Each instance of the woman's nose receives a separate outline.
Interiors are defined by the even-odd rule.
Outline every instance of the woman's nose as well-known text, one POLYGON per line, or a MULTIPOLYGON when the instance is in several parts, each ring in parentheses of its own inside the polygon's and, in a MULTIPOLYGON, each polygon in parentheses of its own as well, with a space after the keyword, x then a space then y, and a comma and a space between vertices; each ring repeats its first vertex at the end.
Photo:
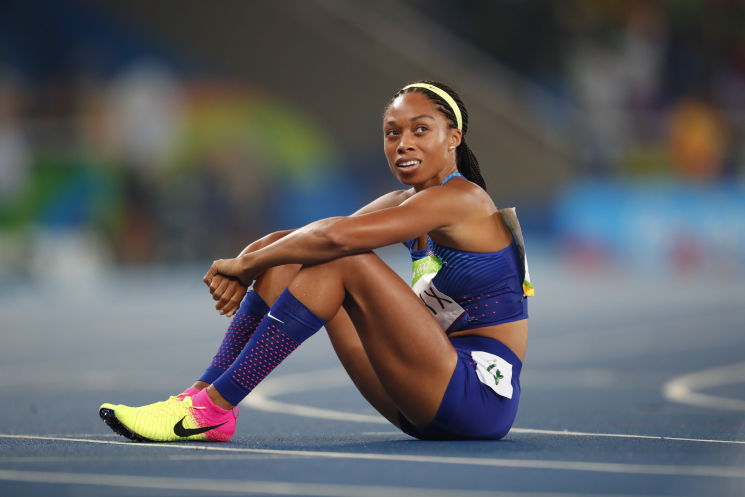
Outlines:
POLYGON ((413 146, 410 137, 406 134, 402 134, 396 151, 400 154, 409 151, 413 150, 413 146))

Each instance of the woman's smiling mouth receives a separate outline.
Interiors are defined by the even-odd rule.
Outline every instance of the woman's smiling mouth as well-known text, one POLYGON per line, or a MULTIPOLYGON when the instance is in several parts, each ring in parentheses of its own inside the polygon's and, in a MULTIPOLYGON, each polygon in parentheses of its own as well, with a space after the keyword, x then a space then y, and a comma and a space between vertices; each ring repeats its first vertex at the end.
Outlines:
POLYGON ((400 170, 407 171, 412 170, 418 166, 422 161, 418 159, 406 159, 408 160, 399 159, 396 163, 396 167, 400 170))

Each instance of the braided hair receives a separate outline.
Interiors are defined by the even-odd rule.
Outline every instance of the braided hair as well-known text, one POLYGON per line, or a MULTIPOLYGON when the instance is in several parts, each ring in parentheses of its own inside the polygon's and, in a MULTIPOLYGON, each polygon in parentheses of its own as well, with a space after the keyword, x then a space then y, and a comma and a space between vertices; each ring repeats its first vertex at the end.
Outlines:
MULTIPOLYGON (((462 137, 460 145, 456 149, 456 165, 458 170, 468 180, 479 185, 482 189, 486 190, 486 185, 480 170, 478 160, 466 142, 465 136, 468 129, 468 112, 459 95, 450 87, 442 83, 434 81, 424 80, 419 83, 426 83, 438 87, 450 95, 458 106, 460 110, 462 119, 462 137)), ((457 129, 456 118, 452 109, 448 103, 441 97, 435 93, 425 88, 419 87, 412 87, 399 90, 386 105, 386 110, 396 98, 404 93, 417 92, 424 94, 428 98, 437 105, 437 109, 448 119, 451 128, 457 129)))

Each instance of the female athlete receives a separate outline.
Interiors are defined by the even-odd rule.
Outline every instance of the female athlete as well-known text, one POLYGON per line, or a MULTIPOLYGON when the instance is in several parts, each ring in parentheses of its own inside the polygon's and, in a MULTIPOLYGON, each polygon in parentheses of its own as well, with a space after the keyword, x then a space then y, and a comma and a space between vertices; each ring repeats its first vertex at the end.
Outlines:
POLYGON ((384 150, 392 175, 409 189, 387 193, 350 216, 322 219, 295 230, 273 233, 249 245, 237 258, 216 260, 204 277, 219 312, 233 318, 218 352, 201 378, 184 392, 165 401, 141 407, 103 404, 99 415, 115 432, 137 441, 230 440, 235 430, 239 402, 293 350, 324 325, 338 357, 361 394, 389 421, 414 438, 426 439, 498 439, 506 436, 515 418, 520 395, 519 378, 528 338, 527 295, 532 295, 519 225, 512 210, 498 210, 485 189, 476 158, 465 143, 469 115, 456 92, 439 82, 420 82, 402 88, 387 105, 383 118, 384 150), (399 242, 409 247, 413 261, 413 282, 411 288, 371 250, 399 242))

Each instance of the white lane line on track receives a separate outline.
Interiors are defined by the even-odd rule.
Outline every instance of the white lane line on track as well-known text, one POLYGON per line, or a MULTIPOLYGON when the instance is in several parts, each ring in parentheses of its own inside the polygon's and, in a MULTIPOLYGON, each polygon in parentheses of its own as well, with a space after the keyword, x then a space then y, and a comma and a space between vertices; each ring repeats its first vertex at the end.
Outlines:
POLYGON ((710 394, 702 393, 698 390, 732 384, 745 383, 745 361, 690 373, 674 378, 666 383, 663 387, 663 395, 666 399, 674 402, 702 407, 732 410, 745 411, 745 400, 729 398, 710 394))
MULTIPOLYGON (((265 381, 242 402, 242 406, 264 411, 295 415, 303 417, 341 421, 383 424, 390 425, 388 421, 379 415, 372 415, 353 413, 330 409, 313 407, 274 400, 272 397, 291 393, 330 389, 352 384, 342 368, 330 368, 310 372, 286 375, 265 381)), ((745 444, 745 441, 689 438, 649 435, 583 432, 563 430, 552 430, 525 428, 512 428, 510 432, 514 433, 571 436, 639 439, 729 444, 745 444)), ((740 377, 745 378, 745 374, 740 377)))
POLYGON ((261 449, 230 447, 217 447, 205 445, 170 443, 140 443, 30 435, 0 434, 0 438, 34 440, 47 440, 86 443, 116 445, 140 448, 163 448, 238 453, 315 457, 333 459, 360 460, 438 464, 462 465, 480 467, 498 467, 524 469, 558 470, 630 474, 642 474, 666 476, 688 476, 726 478, 745 478, 745 467, 706 466, 612 463, 577 461, 526 459, 484 458, 468 457, 368 453, 313 451, 277 449, 261 449))
POLYGON ((509 432, 519 433, 553 435, 593 437, 618 438, 658 440, 707 443, 745 445, 745 441, 735 440, 701 439, 695 438, 676 437, 632 434, 600 433, 571 431, 565 430, 552 430, 540 429, 518 428, 512 428, 509 432))
POLYGON ((100 462, 107 461, 116 462, 133 461, 137 462, 150 461, 187 461, 192 460, 196 461, 213 460, 246 460, 291 459, 299 459, 300 456, 270 456, 258 454, 211 454, 210 456, 185 454, 173 454, 165 455, 153 453, 151 456, 144 456, 141 454, 130 456, 36 456, 0 457, 0 463, 26 464, 29 463, 45 463, 62 462, 66 463, 85 462, 100 462))
MULTIPOLYGON (((353 495, 359 497, 379 497, 383 495, 393 497, 451 497, 455 495, 467 497, 526 497, 525 493, 423 488, 307 483, 295 483, 279 481, 233 480, 198 478, 176 478, 85 473, 51 472, 7 470, 0 470, 0 480, 37 483, 103 486, 192 491, 197 492, 215 492, 271 495, 329 497, 347 497, 353 495)), ((555 493, 537 493, 530 492, 531 496, 559 497, 570 495, 555 493)))
POLYGON ((353 384, 342 367, 335 367, 315 371, 285 375, 267 380, 259 384, 241 404, 241 406, 266 411, 297 415, 303 417, 332 420, 382 424, 391 425, 388 421, 378 414, 370 415, 347 412, 283 402, 272 399, 271 397, 292 393, 332 389, 353 384))

